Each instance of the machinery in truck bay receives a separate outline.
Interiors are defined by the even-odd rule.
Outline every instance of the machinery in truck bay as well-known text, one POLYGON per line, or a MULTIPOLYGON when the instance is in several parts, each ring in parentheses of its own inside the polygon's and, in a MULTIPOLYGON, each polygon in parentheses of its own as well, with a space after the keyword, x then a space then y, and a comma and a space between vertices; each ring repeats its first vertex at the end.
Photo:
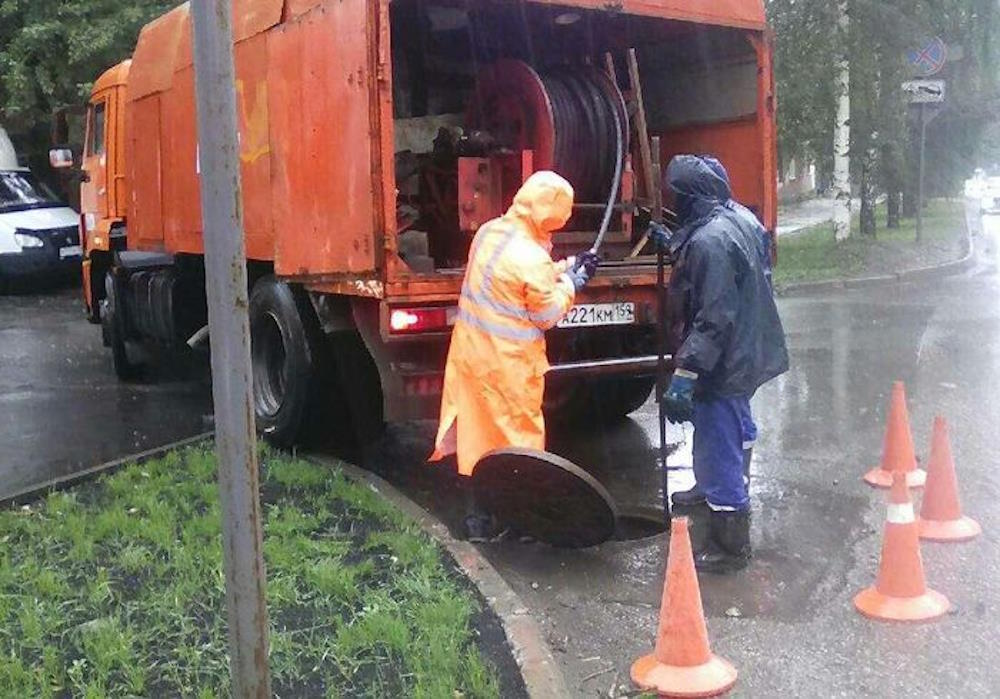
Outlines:
MULTIPOLYGON (((658 179, 652 170, 649 138, 659 136, 661 162, 680 152, 709 153, 724 161, 736 194, 773 232, 777 216, 772 57, 762 0, 479 1, 464 0, 234 0, 233 23, 240 146, 256 417, 259 428, 274 444, 293 444, 312 428, 368 440, 388 421, 437 416, 446 352, 471 239, 480 225, 503 213, 526 175, 547 168, 564 175, 576 189, 574 216, 554 240, 555 260, 590 246, 610 211, 599 271, 566 319, 547 336, 552 369, 546 378, 546 412, 551 420, 572 420, 598 399, 604 415, 625 415, 645 402, 656 379, 656 254, 642 239, 658 179)), ((199 183, 190 10, 183 4, 143 28, 132 57, 98 78, 89 103, 81 190, 85 301, 90 319, 100 325, 119 377, 130 380, 155 353, 208 341, 205 292, 199 183)))

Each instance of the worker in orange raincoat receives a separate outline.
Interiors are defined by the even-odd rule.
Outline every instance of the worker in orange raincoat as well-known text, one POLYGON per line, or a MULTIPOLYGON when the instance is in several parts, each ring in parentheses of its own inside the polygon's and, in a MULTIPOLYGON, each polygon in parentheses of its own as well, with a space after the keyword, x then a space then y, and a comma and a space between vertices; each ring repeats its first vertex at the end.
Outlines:
POLYGON ((544 331, 556 325, 573 306, 575 294, 589 281, 597 266, 597 256, 589 251, 556 264, 551 258, 551 234, 565 225, 571 214, 574 192, 569 183, 555 172, 539 171, 528 177, 505 214, 484 224, 475 235, 471 248, 446 366, 439 426, 432 462, 457 452, 458 469, 467 497, 466 534, 470 540, 485 539, 491 527, 490 518, 477 507, 469 479, 479 459, 491 450, 512 446, 545 449, 545 429, 542 410, 545 375, 548 369, 544 331))

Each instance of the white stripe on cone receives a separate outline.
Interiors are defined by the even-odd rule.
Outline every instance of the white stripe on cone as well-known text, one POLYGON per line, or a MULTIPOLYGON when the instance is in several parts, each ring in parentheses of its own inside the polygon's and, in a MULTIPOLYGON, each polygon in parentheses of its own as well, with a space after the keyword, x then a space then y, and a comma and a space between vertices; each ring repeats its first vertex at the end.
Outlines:
POLYGON ((887 509, 886 522, 893 524, 909 524, 915 522, 915 515, 912 503, 889 503, 887 509))

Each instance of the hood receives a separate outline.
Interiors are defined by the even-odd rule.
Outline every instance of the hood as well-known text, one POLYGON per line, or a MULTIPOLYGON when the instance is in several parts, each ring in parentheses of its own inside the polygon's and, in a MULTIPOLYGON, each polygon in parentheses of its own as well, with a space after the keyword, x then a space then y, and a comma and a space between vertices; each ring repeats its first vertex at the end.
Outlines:
POLYGON ((551 249, 551 234, 564 226, 570 217, 574 198, 573 188, 562 176, 550 171, 538 171, 530 176, 521 187, 515 196, 512 205, 504 218, 515 218, 523 222, 531 232, 534 238, 547 249, 551 249))
POLYGON ((665 176, 669 187, 677 196, 678 222, 683 225, 703 218, 716 206, 730 200, 731 192, 727 173, 721 163, 712 156, 678 155, 671 159, 665 176))
POLYGON ((79 215, 69 207, 59 205, 50 207, 10 212, 0 213, 0 232, 13 233, 15 229, 34 230, 47 230, 57 228, 62 228, 79 225, 79 215))

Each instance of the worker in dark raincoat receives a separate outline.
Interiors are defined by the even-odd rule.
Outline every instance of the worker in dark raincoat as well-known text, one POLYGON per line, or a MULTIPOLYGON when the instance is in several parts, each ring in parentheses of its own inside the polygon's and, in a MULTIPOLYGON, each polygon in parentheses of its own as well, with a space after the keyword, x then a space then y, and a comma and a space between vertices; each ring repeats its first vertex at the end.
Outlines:
POLYGON ((669 289, 681 309, 681 343, 675 354, 675 370, 666 393, 661 397, 667 417, 673 422, 691 421, 694 425, 693 457, 697 489, 686 493, 695 502, 703 496, 710 510, 709 537, 694 558, 697 569, 721 573, 745 567, 750 557, 750 502, 744 466, 745 444, 757 436, 749 402, 758 387, 789 368, 783 329, 774 303, 769 274, 769 257, 761 227, 750 212, 732 201, 728 178, 722 165, 713 158, 679 154, 670 161, 665 178, 673 197, 679 228, 673 233, 658 224, 651 226, 651 238, 665 250, 673 266, 669 289))

